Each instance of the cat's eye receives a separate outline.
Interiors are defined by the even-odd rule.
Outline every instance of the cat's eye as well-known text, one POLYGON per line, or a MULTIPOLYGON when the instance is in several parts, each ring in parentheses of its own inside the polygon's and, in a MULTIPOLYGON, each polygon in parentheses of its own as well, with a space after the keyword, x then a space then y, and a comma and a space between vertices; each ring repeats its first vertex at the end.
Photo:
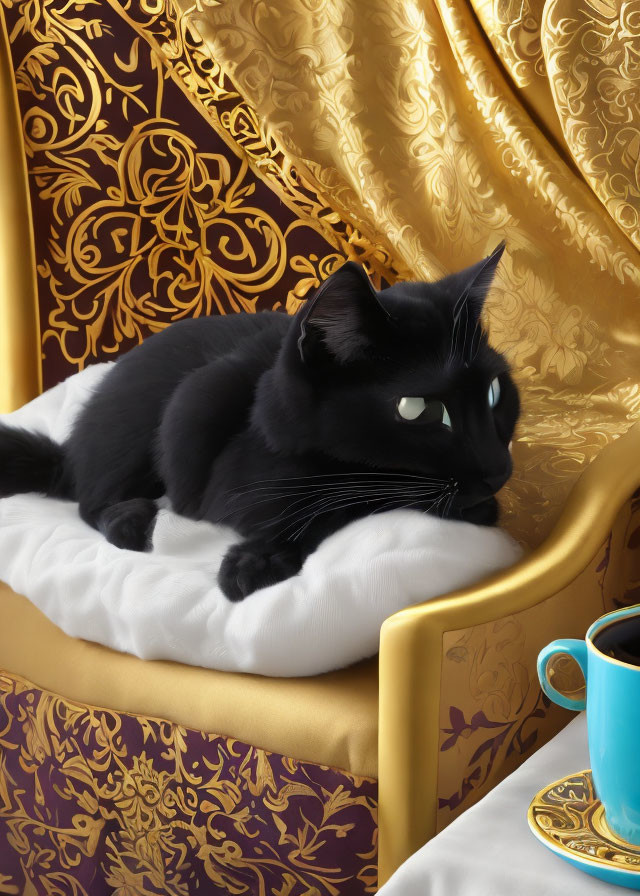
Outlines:
POLYGON ((488 403, 491 408, 495 408, 499 401, 501 392, 500 389, 500 385, 498 377, 495 377, 492 381, 489 387, 488 394, 488 403))
POLYGON ((397 408, 399 416, 403 419, 409 422, 418 421, 421 423, 441 423, 450 430, 452 427, 450 416, 446 407, 441 401, 434 399, 426 399, 416 396, 411 397, 403 397, 398 401, 397 408))
POLYGON ((426 404, 425 400, 421 397, 402 397, 399 401, 397 407, 399 415, 404 419, 408 421, 412 421, 418 418, 423 412, 425 410, 426 404))

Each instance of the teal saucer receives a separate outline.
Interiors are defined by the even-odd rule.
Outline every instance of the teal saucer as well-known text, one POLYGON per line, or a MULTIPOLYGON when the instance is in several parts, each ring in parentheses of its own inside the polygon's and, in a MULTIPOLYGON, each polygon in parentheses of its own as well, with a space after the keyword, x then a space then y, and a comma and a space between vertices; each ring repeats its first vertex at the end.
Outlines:
POLYGON ((609 883, 640 891, 640 848, 621 839, 611 832, 607 825, 602 804, 595 796, 590 769, 564 778, 543 788, 534 798, 528 810, 528 823, 535 836, 547 847, 563 859, 582 871, 609 883))

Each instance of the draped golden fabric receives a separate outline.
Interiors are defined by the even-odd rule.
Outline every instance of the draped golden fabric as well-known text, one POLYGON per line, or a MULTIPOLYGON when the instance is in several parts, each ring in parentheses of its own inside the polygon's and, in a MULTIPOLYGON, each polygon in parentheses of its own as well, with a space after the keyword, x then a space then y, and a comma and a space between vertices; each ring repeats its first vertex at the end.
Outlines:
POLYGON ((478 259, 504 237, 508 247, 486 310, 493 341, 509 354, 522 392, 523 414, 514 453, 517 471, 502 497, 506 524, 518 538, 535 545, 548 533, 579 473, 601 449, 640 416, 640 257, 637 250, 639 104, 632 60, 640 53, 639 4, 597 0, 547 1, 473 0, 473 7, 463 0, 285 0, 273 5, 251 0, 180 0, 187 21, 198 29, 217 64, 230 76, 266 136, 322 195, 331 195, 333 207, 373 244, 384 248, 401 277, 433 277, 478 259))

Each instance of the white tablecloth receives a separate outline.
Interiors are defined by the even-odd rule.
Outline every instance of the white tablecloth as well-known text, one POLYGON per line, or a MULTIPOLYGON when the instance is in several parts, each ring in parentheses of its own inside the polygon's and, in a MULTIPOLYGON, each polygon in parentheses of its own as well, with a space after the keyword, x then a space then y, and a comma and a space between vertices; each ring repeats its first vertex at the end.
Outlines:
POLYGON ((590 767, 585 713, 581 713, 573 722, 477 804, 472 807, 409 859, 380 890, 378 896, 575 896, 621 896, 632 891, 599 881, 575 869, 544 847, 530 832, 526 816, 531 799, 541 788, 565 775, 590 767))

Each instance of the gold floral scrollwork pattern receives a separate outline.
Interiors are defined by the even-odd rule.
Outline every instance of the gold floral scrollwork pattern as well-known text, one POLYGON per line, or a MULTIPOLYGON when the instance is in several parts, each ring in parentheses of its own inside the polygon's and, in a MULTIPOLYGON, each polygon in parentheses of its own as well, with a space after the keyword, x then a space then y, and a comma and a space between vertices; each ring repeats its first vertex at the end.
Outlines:
MULTIPOLYGON (((286 260, 286 236, 262 209, 250 205, 254 186, 245 182, 246 162, 234 174, 224 154, 198 152, 193 142, 180 133, 174 122, 153 118, 135 129, 118 150, 117 183, 108 189, 106 198, 78 210, 62 244, 54 243, 53 251, 63 258, 76 288, 72 293, 62 288, 52 268, 41 262, 38 273, 46 279, 58 306, 49 316, 49 327, 43 334, 44 346, 50 338, 59 339, 65 356, 81 366, 95 354, 99 340, 104 352, 117 352, 123 337, 139 340, 161 320, 254 309, 258 297, 269 283, 280 280, 286 260), (87 321, 82 355, 74 346, 75 333, 64 325, 68 319, 87 321), (137 279, 152 284, 149 292, 136 289, 137 279), (96 285, 103 300, 96 310, 96 285), (210 251, 209 244, 218 247, 215 254, 210 251)), ((68 171, 35 170, 38 185, 53 195, 63 191, 68 171)))
POLYGON ((281 756, 226 738, 195 731, 164 721, 82 706, 41 690, 15 676, 2 673, 0 683, 0 892, 57 896, 185 896, 197 892, 234 896, 331 896, 374 893, 376 888, 377 783, 373 780, 281 756))
POLYGON ((94 360, 102 360, 141 341, 147 335, 182 317, 280 307, 293 311, 315 286, 347 257, 360 258, 379 282, 385 259, 351 226, 343 226, 337 216, 288 169, 291 186, 284 205, 285 188, 272 173, 280 170, 276 151, 258 138, 255 120, 242 112, 242 101, 222 72, 203 51, 173 2, 134 5, 109 2, 87 11, 85 3, 60 0, 3 0, 20 99, 34 213, 45 386, 94 360), (228 133, 234 128, 239 145, 228 133), (265 168, 273 175, 267 185, 265 168))
POLYGON ((640 248, 640 77, 638 60, 640 56, 640 2, 636 0, 578 0, 549 0, 545 9, 542 40, 551 87, 567 144, 583 175, 620 229, 640 248))
POLYGON ((526 656, 524 627, 516 615, 460 633, 447 648, 444 663, 456 678, 463 669, 468 675, 465 688, 458 692, 454 703, 449 706, 446 694, 442 704, 441 753, 442 775, 451 755, 460 775, 460 750, 469 758, 462 777, 439 787, 438 808, 442 826, 453 818, 485 789, 488 781, 496 782, 496 773, 504 764, 526 755, 537 741, 540 720, 546 716, 549 702, 532 680, 526 656), (450 793, 445 790, 452 785, 450 793))
POLYGON ((304 166, 293 164, 247 100, 237 91, 226 70, 210 53, 198 30, 198 3, 180 3, 175 0, 167 0, 136 6, 117 0, 109 0, 122 13, 144 39, 157 49, 172 76, 230 145, 248 159, 253 171, 266 180, 279 197, 303 217, 307 224, 317 229, 343 256, 362 260, 379 284, 381 275, 391 282, 397 274, 392 256, 382 235, 376 232, 364 234, 360 223, 352 216, 339 216, 331 190, 323 191, 321 185, 304 166))

